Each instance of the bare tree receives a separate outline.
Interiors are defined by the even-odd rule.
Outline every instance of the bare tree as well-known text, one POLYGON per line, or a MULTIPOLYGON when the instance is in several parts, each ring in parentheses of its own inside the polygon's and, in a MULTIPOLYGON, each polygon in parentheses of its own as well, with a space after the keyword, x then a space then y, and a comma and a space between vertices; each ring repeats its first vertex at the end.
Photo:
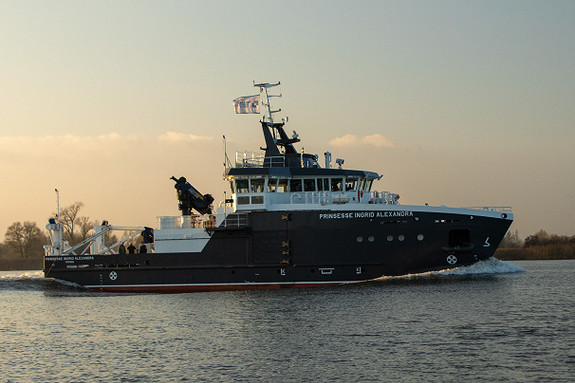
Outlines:
POLYGON ((5 235, 7 245, 18 251, 21 257, 24 258, 28 256, 32 253, 34 246, 39 246, 45 241, 45 236, 37 225, 38 224, 28 221, 27 221, 22 224, 21 222, 16 222, 9 226, 5 235))
POLYGON ((71 205, 63 208, 60 212, 60 221, 63 225, 65 236, 68 241, 73 245, 79 242, 77 232, 78 227, 81 226, 81 220, 79 216, 80 211, 85 204, 82 202, 76 202, 71 205))
POLYGON ((517 230, 515 230, 515 232, 508 231, 499 246, 501 248, 518 248, 523 246, 523 241, 519 238, 519 234, 517 230))
POLYGON ((79 231, 77 236, 78 242, 81 242, 85 240, 91 235, 93 235, 93 227, 99 222, 95 220, 91 220, 87 217, 82 216, 77 218, 77 226, 79 230, 77 231, 79 231))

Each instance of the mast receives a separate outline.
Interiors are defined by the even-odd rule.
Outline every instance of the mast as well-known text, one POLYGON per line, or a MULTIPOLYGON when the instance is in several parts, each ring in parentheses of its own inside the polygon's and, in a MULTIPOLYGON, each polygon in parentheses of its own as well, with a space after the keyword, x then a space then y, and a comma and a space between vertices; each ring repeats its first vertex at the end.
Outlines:
POLYGON ((265 109, 264 113, 260 112, 262 115, 262 121, 270 124, 274 124, 273 118, 273 114, 281 111, 281 108, 276 110, 272 110, 269 99, 273 97, 282 97, 282 94, 276 95, 270 95, 268 92, 268 88, 279 86, 282 82, 272 83, 260 83, 256 84, 254 80, 254 87, 260 87, 260 93, 261 105, 263 105, 265 109))
POLYGON ((267 88, 272 88, 280 85, 280 82, 274 83, 254 83, 254 86, 260 88, 260 101, 264 108, 260 110, 262 127, 266 144, 265 152, 265 156, 270 158, 285 155, 299 155, 298 151, 294 148, 293 144, 300 141, 295 131, 290 139, 284 129, 286 121, 282 119, 282 122, 275 122, 273 115, 281 111, 281 109, 273 110, 270 103, 270 98, 277 97, 282 97, 282 94, 276 95, 270 95, 267 88), (278 149, 283 148, 283 153, 278 149))

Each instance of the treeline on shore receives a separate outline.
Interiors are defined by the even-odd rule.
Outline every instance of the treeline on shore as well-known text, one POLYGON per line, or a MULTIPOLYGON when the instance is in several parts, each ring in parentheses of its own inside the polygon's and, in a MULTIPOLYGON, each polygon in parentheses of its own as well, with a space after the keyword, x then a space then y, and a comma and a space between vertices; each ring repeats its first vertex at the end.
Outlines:
MULTIPOLYGON (((15 222, 9 226, 4 236, 4 241, 0 243, 0 270, 37 270, 43 268, 43 257, 44 253, 43 246, 51 243, 47 230, 41 228, 34 222, 26 221, 24 222, 15 222)), ((80 214, 84 204, 81 202, 76 202, 60 210, 59 220, 63 226, 64 241, 73 246, 80 243, 94 234, 93 228, 98 222, 80 214)), ((115 243, 117 239, 114 234, 106 233, 104 239, 105 243, 110 244, 115 243)), ((57 217, 55 212, 52 217, 57 217)))
POLYGON ((504 239, 495 253, 495 257, 501 260, 550 260, 575 259, 575 236, 561 236, 553 234, 549 234, 542 229, 538 232, 529 236, 523 240, 520 239, 517 231, 507 233, 504 239))

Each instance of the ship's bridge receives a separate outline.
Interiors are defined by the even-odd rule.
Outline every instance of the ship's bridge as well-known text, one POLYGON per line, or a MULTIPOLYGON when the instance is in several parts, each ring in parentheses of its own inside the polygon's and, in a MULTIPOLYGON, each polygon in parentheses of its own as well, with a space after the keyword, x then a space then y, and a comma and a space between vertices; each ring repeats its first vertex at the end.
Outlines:
POLYGON ((369 203, 398 204, 398 195, 387 192, 376 192, 371 190, 373 181, 381 178, 376 172, 329 168, 319 168, 312 160, 304 162, 302 167, 285 167, 280 158, 275 159, 269 158, 249 157, 247 161, 236 162, 236 166, 226 170, 226 178, 230 183, 235 210, 273 210, 272 206, 297 204, 310 205, 321 205, 359 203, 369 203))

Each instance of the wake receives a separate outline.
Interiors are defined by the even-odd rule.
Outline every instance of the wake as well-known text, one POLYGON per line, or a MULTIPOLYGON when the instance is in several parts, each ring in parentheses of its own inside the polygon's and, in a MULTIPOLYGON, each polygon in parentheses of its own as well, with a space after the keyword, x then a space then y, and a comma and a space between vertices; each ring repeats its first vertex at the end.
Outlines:
POLYGON ((42 271, 7 271, 5 272, 0 272, 0 290, 37 291, 84 291, 87 290, 83 287, 74 283, 50 278, 45 278, 42 271))
POLYGON ((469 266, 464 266, 456 268, 433 271, 415 274, 411 274, 399 276, 384 276, 376 279, 376 281, 406 281, 421 280, 421 281, 437 279, 454 278, 458 279, 462 278, 478 276, 489 276, 505 274, 521 273, 525 271, 520 266, 508 261, 502 261, 492 257, 488 259, 481 261, 469 266))
POLYGON ((472 265, 453 269, 448 269, 435 272, 431 272, 441 275, 471 275, 494 274, 502 274, 519 273, 525 271, 520 266, 508 261, 502 261, 493 257, 486 260, 480 261, 472 265))

